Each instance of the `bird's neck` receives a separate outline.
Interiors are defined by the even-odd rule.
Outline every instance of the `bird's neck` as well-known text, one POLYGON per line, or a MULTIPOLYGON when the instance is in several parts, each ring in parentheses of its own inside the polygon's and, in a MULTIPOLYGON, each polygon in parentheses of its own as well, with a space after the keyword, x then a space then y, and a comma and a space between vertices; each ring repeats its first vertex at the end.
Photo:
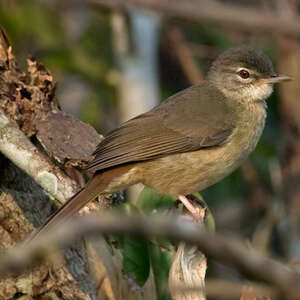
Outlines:
POLYGON ((223 95, 224 100, 227 104, 231 110, 235 120, 237 130, 236 131, 237 138, 241 140, 245 138, 245 143, 241 143, 245 146, 247 154, 250 150, 252 151, 261 135, 265 125, 266 114, 266 110, 267 106, 265 99, 266 99, 266 95, 269 96, 272 90, 272 86, 268 86, 267 89, 263 90, 255 89, 255 91, 249 92, 233 90, 222 88, 222 85, 218 86, 214 85, 223 95))
POLYGON ((265 99, 258 100, 254 99, 249 96, 249 98, 240 99, 242 98, 232 99, 231 97, 230 101, 234 110, 237 122, 237 126, 247 131, 248 130, 255 132, 254 134, 260 136, 265 125, 265 121, 267 113, 266 108, 267 110, 267 105, 265 99))
POLYGON ((247 153, 246 156, 254 149, 262 133, 265 126, 266 114, 266 102, 263 100, 255 102, 253 101, 248 101, 240 102, 236 107, 235 116, 236 114, 236 127, 237 125, 236 135, 241 144, 241 151, 247 153))

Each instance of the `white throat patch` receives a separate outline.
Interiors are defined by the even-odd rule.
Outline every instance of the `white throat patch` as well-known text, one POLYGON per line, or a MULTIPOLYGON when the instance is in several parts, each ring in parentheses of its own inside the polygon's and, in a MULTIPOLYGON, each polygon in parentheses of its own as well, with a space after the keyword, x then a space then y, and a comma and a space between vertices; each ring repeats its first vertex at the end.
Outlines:
POLYGON ((250 100, 255 101, 261 101, 267 99, 272 93, 273 89, 273 85, 269 84, 262 84, 260 85, 251 85, 247 88, 248 92, 247 98, 250 100))
POLYGON ((233 99, 237 99, 240 101, 254 102, 258 102, 263 101, 268 98, 271 94, 273 90, 273 86, 269 84, 254 85, 250 84, 241 89, 237 90, 229 90, 225 88, 220 88, 220 89, 226 97, 229 97, 233 99))

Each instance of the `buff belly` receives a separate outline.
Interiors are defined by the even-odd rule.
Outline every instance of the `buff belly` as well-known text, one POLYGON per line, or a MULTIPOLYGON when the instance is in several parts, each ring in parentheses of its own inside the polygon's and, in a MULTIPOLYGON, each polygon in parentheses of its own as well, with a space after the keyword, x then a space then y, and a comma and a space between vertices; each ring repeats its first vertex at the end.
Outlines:
POLYGON ((227 145, 218 149, 205 149, 193 152, 181 154, 177 154, 155 160, 155 161, 144 163, 142 167, 143 171, 143 178, 142 182, 147 186, 152 188, 162 193, 173 195, 185 195, 202 190, 214 184, 229 174, 239 166, 243 160, 247 157, 246 152, 241 155, 233 155, 231 154, 227 145))
POLYGON ((202 190, 214 184, 222 179, 239 167, 244 160, 248 157, 249 153, 253 151, 260 137, 264 127, 265 121, 265 109, 262 107, 260 114, 251 114, 251 109, 247 118, 245 118, 233 133, 228 142, 223 145, 215 147, 198 150, 198 151, 172 155, 146 162, 136 166, 140 169, 142 178, 141 182, 150 187, 158 191, 166 194, 177 195, 181 194, 185 195, 202 190))

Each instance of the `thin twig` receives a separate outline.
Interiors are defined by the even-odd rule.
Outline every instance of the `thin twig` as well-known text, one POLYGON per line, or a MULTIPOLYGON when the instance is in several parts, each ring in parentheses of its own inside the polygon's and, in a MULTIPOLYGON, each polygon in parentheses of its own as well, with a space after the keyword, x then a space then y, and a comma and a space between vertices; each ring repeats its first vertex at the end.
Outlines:
POLYGON ((181 31, 178 27, 174 27, 169 30, 168 36, 171 43, 171 47, 174 51, 176 56, 180 63, 184 72, 190 83, 194 85, 200 83, 203 79, 203 75, 197 65, 192 52, 190 48, 186 42, 183 35, 181 31))

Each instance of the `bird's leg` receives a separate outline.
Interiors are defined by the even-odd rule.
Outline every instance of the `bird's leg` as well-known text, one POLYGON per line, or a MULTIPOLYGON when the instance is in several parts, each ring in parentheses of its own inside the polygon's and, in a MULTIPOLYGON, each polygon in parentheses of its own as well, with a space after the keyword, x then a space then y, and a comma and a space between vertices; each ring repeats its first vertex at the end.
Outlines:
POLYGON ((198 222, 202 222, 203 220, 204 215, 203 214, 203 209, 198 208, 197 206, 193 206, 190 201, 186 196, 182 195, 178 195, 178 198, 186 208, 192 215, 194 219, 198 222))

